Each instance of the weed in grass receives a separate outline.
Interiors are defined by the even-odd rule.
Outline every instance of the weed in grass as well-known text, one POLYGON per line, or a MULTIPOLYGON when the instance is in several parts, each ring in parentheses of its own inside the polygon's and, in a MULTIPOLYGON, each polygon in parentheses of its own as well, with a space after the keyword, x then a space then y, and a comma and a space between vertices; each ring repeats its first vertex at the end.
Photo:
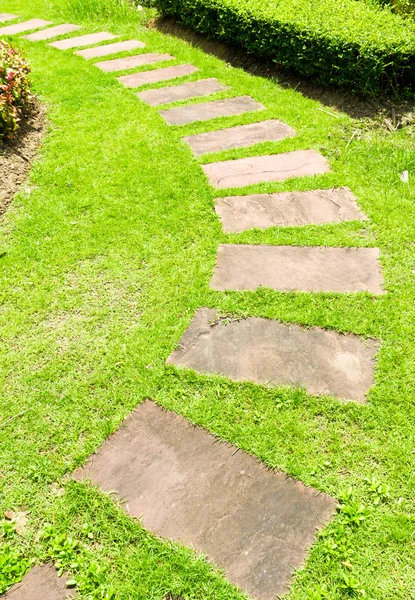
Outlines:
POLYGON ((21 550, 18 546, 13 545, 13 541, 16 537, 16 532, 15 523, 4 520, 0 522, 0 595, 12 584, 21 580, 28 570, 30 565, 29 561, 23 554, 21 550))

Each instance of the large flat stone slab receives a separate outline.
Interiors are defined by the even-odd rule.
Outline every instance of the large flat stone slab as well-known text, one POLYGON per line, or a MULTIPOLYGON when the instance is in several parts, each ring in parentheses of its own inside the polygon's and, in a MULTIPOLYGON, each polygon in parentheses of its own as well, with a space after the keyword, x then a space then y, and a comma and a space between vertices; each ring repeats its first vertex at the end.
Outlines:
POLYGON ((67 588, 65 577, 59 577, 54 566, 50 565, 37 566, 33 567, 27 574, 20 583, 12 587, 5 595, 5 600, 64 600, 76 596, 75 590, 67 588))
POLYGON ((111 44, 104 45, 77 51, 74 53, 87 59, 97 58, 107 56, 114 54, 123 52, 130 51, 140 48, 144 48, 146 45, 145 43, 137 40, 125 40, 127 41, 118 42, 111 44))
POLYGON ((45 29, 45 30, 33 33, 24 37, 31 41, 43 41, 79 30, 80 26, 72 24, 63 24, 57 26, 45 29))
POLYGON ((4 27, 0 28, 0 35, 4 36, 9 35, 13 35, 21 33, 28 31, 42 28, 52 24, 50 21, 39 19, 34 19, 22 22, 21 22, 4 27))
POLYGON ((136 73, 119 77, 118 80, 125 86, 129 88, 136 88, 144 85, 156 83, 169 80, 194 74, 198 69, 192 65, 186 65, 180 65, 144 72, 136 73))
POLYGON ((190 82, 175 86, 141 92, 136 95, 151 106, 156 106, 164 104, 169 104, 178 101, 182 101, 202 96, 206 96, 230 89, 229 86, 222 85, 216 78, 211 78, 190 82))
POLYGON ((95 63, 95 66, 106 72, 112 72, 126 70, 156 63, 166 61, 174 60, 175 57, 168 54, 149 53, 133 56, 132 56, 95 63))
POLYGON ((215 563, 224 568, 230 581, 246 590, 256 599, 273 600, 287 589, 292 571, 302 565, 315 536, 316 530, 329 520, 335 510, 335 500, 288 478, 285 474, 268 470, 255 458, 225 443, 215 443, 217 439, 205 431, 192 425, 174 413, 165 411, 152 402, 147 401, 139 407, 89 461, 78 477, 89 477, 105 491, 116 491, 126 502, 130 513, 142 520, 144 527, 159 535, 183 542, 207 554, 215 563))
POLYGON ((10 21, 19 18, 18 16, 13 14, 7 13, 0 13, 0 23, 10 21))
POLYGON ((351 293, 366 291, 375 294, 383 294, 383 279, 379 262, 379 250, 375 248, 348 248, 285 246, 229 244, 219 246, 217 263, 211 283, 211 287, 216 290, 254 290, 261 286, 282 291, 290 291, 351 293))
POLYGON ((341 222, 367 219, 366 215, 360 210, 352 193, 346 188, 324 190, 300 191, 219 198, 215 200, 215 209, 222 222, 223 230, 228 233, 237 233, 254 228, 263 229, 280 226, 299 226, 341 222))
POLYGON ((198 134, 182 138, 190 145, 194 155, 199 156, 207 153, 246 147, 268 141, 279 141, 295 135, 295 130, 283 123, 277 120, 269 120, 261 122, 198 134))
POLYGON ((265 110, 264 106, 253 99, 249 96, 243 96, 232 98, 170 109, 159 111, 160 115, 164 118, 167 123, 171 125, 182 125, 199 121, 205 121, 220 117, 240 115, 252 111, 265 110))
POLYGON ((201 166, 213 187, 220 188, 242 187, 264 182, 277 181, 283 181, 287 179, 306 176, 312 176, 330 171, 329 165, 325 158, 315 150, 302 150, 292 152, 267 156, 260 156, 227 161, 212 163, 201 166))
POLYGON ((89 34, 70 38, 51 43, 50 45, 55 48, 62 50, 66 50, 78 47, 87 46, 97 44, 105 41, 109 41, 119 37, 107 32, 99 32, 97 33, 89 34))
POLYGON ((180 347, 171 354, 167 362, 182 367, 188 368, 204 374, 219 374, 235 381, 248 381, 269 386, 286 385, 305 388, 312 395, 331 395, 361 403, 366 402, 366 395, 374 382, 374 360, 379 345, 373 340, 365 340, 353 335, 343 335, 320 328, 305 329, 299 326, 261 318, 252 317, 239 321, 219 320, 216 311, 209 309, 200 309, 180 342, 180 347))

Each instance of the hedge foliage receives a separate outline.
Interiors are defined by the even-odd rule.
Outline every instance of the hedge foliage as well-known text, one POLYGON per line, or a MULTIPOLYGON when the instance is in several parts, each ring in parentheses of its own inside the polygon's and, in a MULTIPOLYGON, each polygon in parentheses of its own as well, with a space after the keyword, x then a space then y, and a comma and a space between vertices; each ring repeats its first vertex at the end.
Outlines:
POLYGON ((8 43, 0 41, 0 140, 4 138, 12 139, 19 127, 19 123, 27 108, 30 98, 29 75, 30 71, 29 67, 21 55, 8 43))
POLYGON ((415 25, 394 14, 387 8, 377 8, 355 0, 154 0, 161 14, 174 17, 186 26, 215 38, 241 46, 258 57, 297 71, 323 84, 334 84, 350 91, 373 95, 383 92, 403 93, 413 95, 415 87, 415 25))

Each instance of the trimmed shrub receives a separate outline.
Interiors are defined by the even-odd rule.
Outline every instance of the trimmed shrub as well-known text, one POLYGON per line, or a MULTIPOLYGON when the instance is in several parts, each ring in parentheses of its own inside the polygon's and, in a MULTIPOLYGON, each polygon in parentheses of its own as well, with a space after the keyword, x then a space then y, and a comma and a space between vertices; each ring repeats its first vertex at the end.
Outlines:
POLYGON ((18 52, 8 43, 0 41, 0 140, 4 138, 12 139, 19 127, 19 122, 26 112, 31 95, 30 96, 29 77, 30 69, 28 65, 18 52))
POLYGON ((376 8, 354 0, 156 0, 157 7, 163 15, 175 17, 178 21, 195 30, 226 42, 237 44, 258 57, 313 78, 317 83, 334 84, 355 93, 374 95, 386 92, 413 95, 415 80, 415 26, 392 13, 389 8, 376 8))

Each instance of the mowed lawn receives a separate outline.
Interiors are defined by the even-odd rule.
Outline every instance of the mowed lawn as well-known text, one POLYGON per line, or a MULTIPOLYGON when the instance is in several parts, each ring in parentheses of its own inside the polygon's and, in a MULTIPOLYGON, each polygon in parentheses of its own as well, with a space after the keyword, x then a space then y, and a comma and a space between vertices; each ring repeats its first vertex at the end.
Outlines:
MULTIPOLYGON (((196 78, 215 77, 233 89, 214 98, 248 94, 266 106, 267 111, 178 128, 168 127, 158 114, 115 80, 75 54, 14 38, 32 65, 34 90, 47 108, 49 129, 30 177, 15 199, 0 227, 0 417, 0 516, 6 511, 27 512, 28 523, 22 535, 3 521, 0 551, 0 593, 21 577, 31 563, 52 558, 77 581, 82 599, 161 600, 168 594, 192 600, 240 600, 246 596, 227 583, 222 573, 188 548, 154 537, 129 518, 115 502, 92 487, 71 481, 71 474, 143 399, 150 398, 288 474, 340 500, 339 513, 314 546, 304 569, 296 574, 289 600, 313 600, 364 597, 376 600, 415 600, 415 135, 413 127, 389 133, 330 110, 277 83, 249 75, 184 42, 144 27, 154 12, 117 8, 115 0, 0 0, 0 12, 85 25, 85 32, 103 30, 146 42, 148 51, 169 52, 181 63, 191 63, 201 69, 196 78), (264 317, 378 338, 381 342, 374 387, 365 406, 309 396, 303 389, 257 387, 164 366, 198 307, 216 308, 224 314, 264 317), (348 185, 371 221, 257 231, 225 236, 213 209, 215 196, 237 193, 226 189, 215 195, 181 136, 274 117, 297 129, 296 138, 220 154, 222 159, 314 148, 328 158, 333 171, 323 176, 252 186, 241 193, 284 191, 348 185), (366 294, 279 293, 271 290, 219 293, 208 289, 219 243, 241 243, 379 247, 387 294, 376 298, 366 294), (398 175, 409 170, 409 183, 403 183, 398 175)), ((217 160, 211 154, 199 162, 217 160)))

